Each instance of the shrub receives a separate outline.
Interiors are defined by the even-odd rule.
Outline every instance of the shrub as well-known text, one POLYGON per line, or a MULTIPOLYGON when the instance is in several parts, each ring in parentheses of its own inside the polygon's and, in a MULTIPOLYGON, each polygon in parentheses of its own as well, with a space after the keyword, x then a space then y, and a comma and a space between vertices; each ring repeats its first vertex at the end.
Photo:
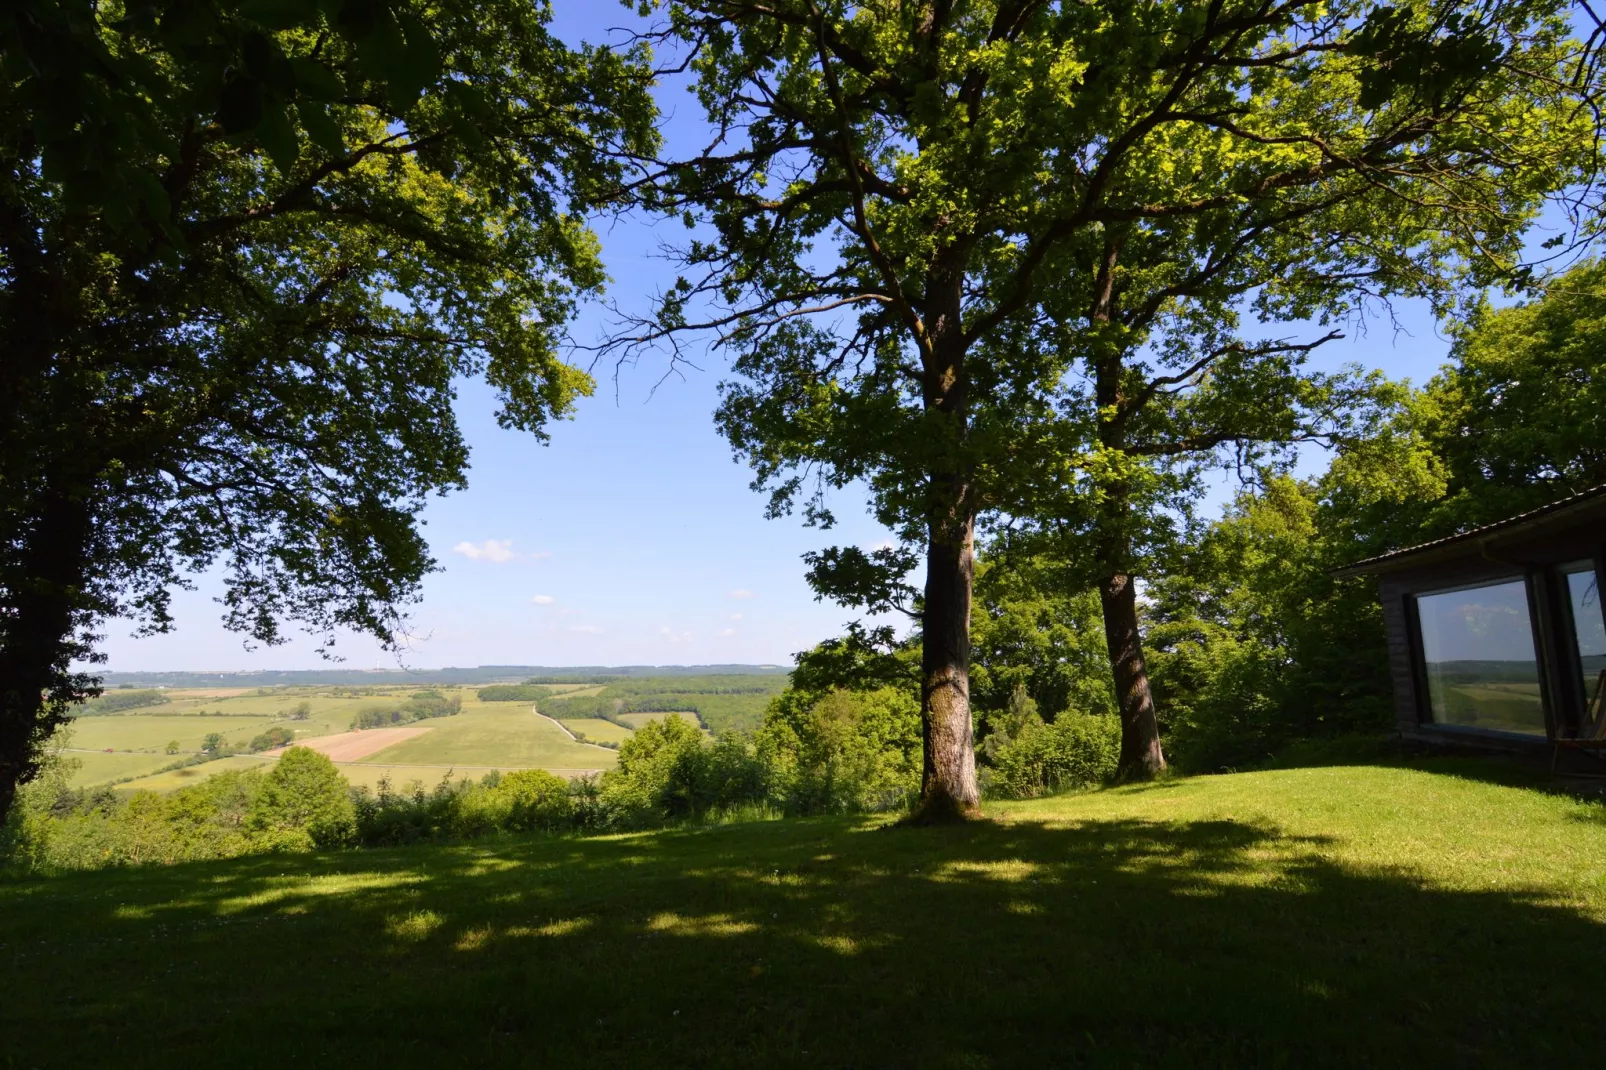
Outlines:
POLYGON ((570 783, 545 770, 524 770, 503 775, 496 786, 484 793, 494 797, 493 811, 505 806, 507 815, 504 827, 519 830, 557 831, 571 826, 575 808, 570 798, 570 783))
POLYGON ((249 744, 249 751, 258 752, 293 743, 295 738, 294 731, 281 726, 272 726, 252 739, 249 744))
POLYGON ((290 747, 265 777, 250 814, 251 827, 261 832, 305 832, 312 843, 318 846, 329 846, 347 842, 355 831, 356 815, 347 783, 328 757, 307 747, 290 747))
POLYGON ((706 811, 713 802, 715 792, 705 737, 697 727, 675 714, 646 723, 620 746, 618 767, 603 774, 600 784, 600 802, 610 821, 625 827, 640 827, 663 819, 691 816, 706 811))
POLYGON ((821 695, 788 690, 773 702, 757 737, 757 752, 769 772, 771 797, 790 814, 880 811, 906 805, 919 789, 921 732, 918 701, 904 688, 889 687, 868 691, 834 690, 821 695))
POLYGON ((1103 783, 1113 777, 1117 767, 1120 742, 1120 721, 1114 716, 1065 712, 1051 724, 1027 723, 1014 740, 995 753, 988 785, 989 794, 1002 798, 1024 798, 1103 783))

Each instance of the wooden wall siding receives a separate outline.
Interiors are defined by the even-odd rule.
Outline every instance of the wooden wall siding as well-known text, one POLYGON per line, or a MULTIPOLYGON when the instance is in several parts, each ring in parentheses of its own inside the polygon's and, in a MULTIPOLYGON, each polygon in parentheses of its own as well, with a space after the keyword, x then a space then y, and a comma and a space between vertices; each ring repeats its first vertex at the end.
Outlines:
POLYGON ((1414 730, 1424 718, 1422 711, 1427 704, 1417 694, 1419 684, 1413 652, 1413 623, 1409 617, 1407 592, 1398 584, 1386 578, 1379 583, 1382 610, 1387 634, 1388 653, 1398 726, 1402 732, 1414 730))

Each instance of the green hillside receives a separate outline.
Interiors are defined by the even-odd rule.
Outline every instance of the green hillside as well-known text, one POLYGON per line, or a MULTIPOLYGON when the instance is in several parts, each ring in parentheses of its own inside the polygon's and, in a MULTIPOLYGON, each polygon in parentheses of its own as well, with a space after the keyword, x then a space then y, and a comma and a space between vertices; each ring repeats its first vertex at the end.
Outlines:
POLYGON ((289 856, 78 874, 0 888, 0 1031, 14 1065, 420 1064, 700 1066, 1587 1066, 1599 1062, 1601 1030, 1591 1011, 1606 988, 1606 808, 1477 778, 1493 765, 1437 763, 1426 768, 1321 768, 1216 776, 987 808, 992 821, 955 829, 884 829, 885 819, 813 819, 632 835, 289 856))

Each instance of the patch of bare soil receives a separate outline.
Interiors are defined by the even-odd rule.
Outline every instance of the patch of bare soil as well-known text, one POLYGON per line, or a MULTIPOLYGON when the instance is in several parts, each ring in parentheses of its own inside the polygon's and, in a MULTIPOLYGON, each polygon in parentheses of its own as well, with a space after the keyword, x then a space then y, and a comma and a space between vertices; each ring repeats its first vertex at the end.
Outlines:
MULTIPOLYGON (((297 742, 296 746, 305 746, 325 754, 336 762, 354 762, 401 742, 432 730, 433 726, 404 726, 398 727, 361 730, 314 738, 297 742)), ((288 748, 277 748, 266 753, 276 757, 288 748)))

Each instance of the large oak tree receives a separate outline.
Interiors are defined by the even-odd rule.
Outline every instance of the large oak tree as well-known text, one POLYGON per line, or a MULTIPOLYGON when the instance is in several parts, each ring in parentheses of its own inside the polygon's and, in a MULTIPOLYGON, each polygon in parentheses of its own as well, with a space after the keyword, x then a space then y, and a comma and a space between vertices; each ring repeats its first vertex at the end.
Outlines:
MULTIPOLYGON (((848 547, 820 558, 812 572, 818 590, 871 609, 891 603, 901 569, 922 562, 923 818, 961 816, 977 805, 968 678, 973 547, 978 519, 1065 509, 1068 496, 1043 491, 1068 463, 1093 476, 1096 492, 1074 503, 1103 502, 1139 469, 1120 439, 1131 403, 1197 380, 1203 359, 1265 364, 1293 351, 1241 346, 1214 327, 1204 349, 1183 347, 1141 382, 1128 358, 1144 337, 1111 302, 1127 296, 1172 316, 1174 299, 1206 313, 1242 298, 1245 262, 1299 279, 1308 261, 1326 278, 1414 259, 1423 224, 1391 236, 1388 219, 1443 186, 1455 190, 1466 170, 1496 193, 1496 216, 1467 219, 1466 239, 1503 241, 1555 179, 1555 153, 1528 158, 1555 112, 1563 4, 1544 2, 1465 4, 1226 0, 1197 4, 796 0, 690 0, 668 4, 670 36, 685 48, 715 134, 704 153, 663 165, 645 186, 656 203, 703 228, 684 248, 685 275, 621 345, 679 344, 686 331, 709 330, 737 354, 719 421, 780 512, 801 504, 810 520, 829 525, 828 489, 863 480, 879 519, 903 535, 906 549, 869 554, 848 547), (1334 260, 1324 247, 1345 210, 1368 225, 1334 260), (1095 421, 1066 413, 1090 399, 1095 421)), ((1124 768, 1140 775, 1164 764, 1142 668, 1124 505, 1102 525, 1106 626, 1126 728, 1124 768)), ((1205 391, 1190 412, 1246 401, 1272 425, 1290 423, 1249 379, 1243 392, 1205 391)), ((1318 283, 1289 305, 1317 312, 1325 293, 1318 283)), ((1298 402, 1310 394, 1296 370, 1280 386, 1298 402)), ((1168 395, 1164 417, 1177 431, 1190 419, 1168 395)))
POLYGON ((168 593, 187 573, 216 566, 225 574, 226 624, 263 643, 279 640, 281 622, 294 619, 327 639, 348 628, 393 642, 421 577, 434 566, 415 519, 426 497, 462 485, 468 456, 451 411, 456 379, 481 373, 502 393, 502 423, 537 433, 592 387, 588 375, 559 358, 560 331, 577 297, 604 282, 596 243, 579 214, 616 185, 615 152, 650 152, 655 134, 642 57, 568 48, 547 33, 547 5, 508 0, 206 2, 89 6, 30 0, 0 23, 0 446, 0 816, 35 765, 39 745, 95 685, 74 663, 94 659, 95 627, 117 613, 164 628, 168 593))

